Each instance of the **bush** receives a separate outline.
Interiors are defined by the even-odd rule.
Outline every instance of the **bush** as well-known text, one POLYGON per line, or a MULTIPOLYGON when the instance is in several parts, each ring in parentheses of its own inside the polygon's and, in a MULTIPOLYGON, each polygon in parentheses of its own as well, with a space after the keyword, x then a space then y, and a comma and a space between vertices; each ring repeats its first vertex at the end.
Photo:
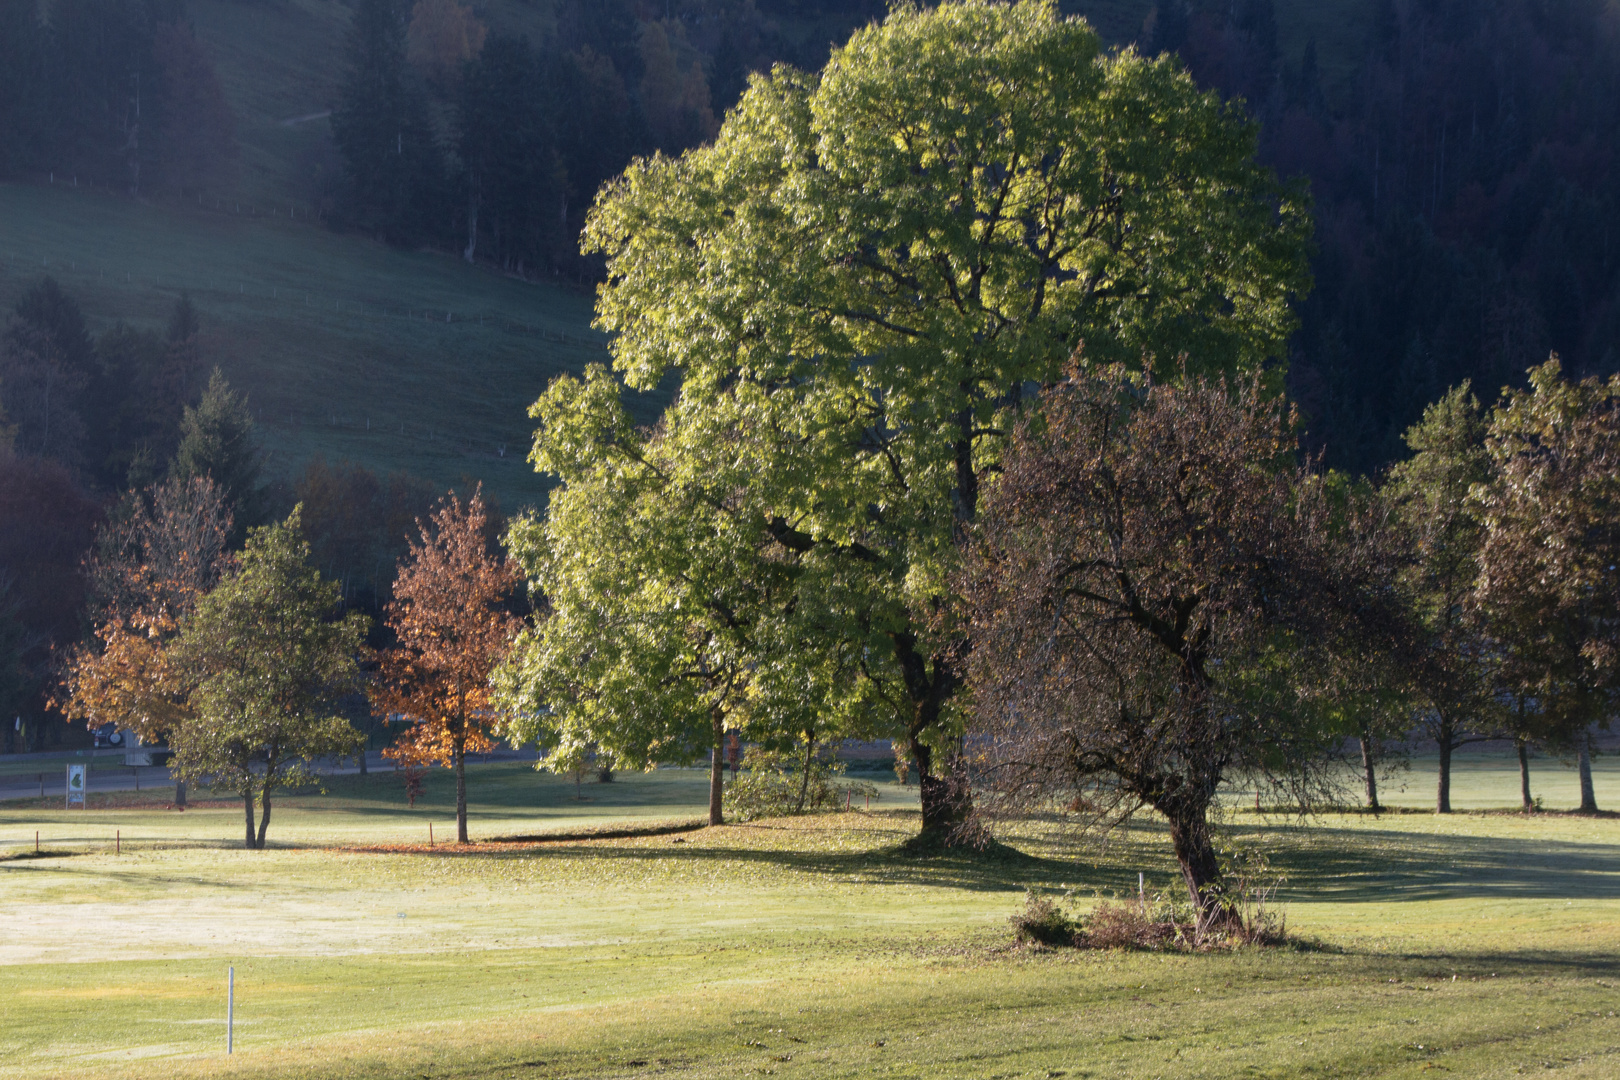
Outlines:
POLYGON ((877 797, 877 789, 872 784, 863 782, 839 782, 845 771, 845 764, 822 753, 810 754, 808 778, 805 774, 805 756, 803 748, 790 752, 751 747, 745 751, 742 763, 743 772, 726 786, 723 796, 725 813, 740 821, 771 817, 842 810, 847 800, 877 797))
POLYGON ((1287 942, 1285 922, 1271 905, 1278 881, 1264 878, 1269 870, 1263 857, 1245 856, 1227 867, 1232 888, 1223 919, 1213 926, 1200 927, 1195 907, 1175 893, 1149 892, 1129 900, 1100 899, 1090 911, 1076 917, 1067 914, 1061 903, 1027 889, 1024 908, 1009 918, 1016 943, 1099 949, 1125 949, 1159 951, 1201 951, 1250 945, 1278 945, 1287 942))
POLYGON ((1052 946, 1073 946, 1078 944, 1079 925, 1063 911, 1060 904, 1047 897, 1039 895, 1032 887, 1026 890, 1024 909, 1010 917, 1009 922, 1013 928, 1015 940, 1020 945, 1036 944, 1052 946))
POLYGON ((1157 897, 1154 904, 1101 901, 1083 918, 1078 943, 1086 947, 1095 948, 1158 950, 1191 946, 1197 939, 1197 925, 1189 910, 1185 917, 1172 905, 1157 897))

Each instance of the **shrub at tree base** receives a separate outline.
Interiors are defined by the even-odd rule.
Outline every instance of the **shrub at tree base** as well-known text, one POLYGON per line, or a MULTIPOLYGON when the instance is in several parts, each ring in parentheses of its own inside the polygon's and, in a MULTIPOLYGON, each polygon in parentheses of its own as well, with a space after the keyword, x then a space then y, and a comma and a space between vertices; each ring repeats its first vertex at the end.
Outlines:
POLYGON ((847 802, 879 796, 875 785, 861 781, 839 782, 845 771, 845 763, 811 753, 807 770, 804 754, 749 748, 743 759, 744 771, 724 791, 725 811, 740 821, 807 813, 830 812, 843 809, 847 802))
POLYGON ((1234 917, 1201 930, 1197 910, 1189 903, 1157 893, 1132 901, 1100 901, 1087 913, 1070 916, 1059 902, 1030 890, 1026 892, 1025 907, 1009 918, 1016 945, 1161 951, 1205 951, 1249 945, 1281 945, 1287 941, 1285 921, 1265 904, 1270 891, 1246 892, 1236 906, 1234 917))

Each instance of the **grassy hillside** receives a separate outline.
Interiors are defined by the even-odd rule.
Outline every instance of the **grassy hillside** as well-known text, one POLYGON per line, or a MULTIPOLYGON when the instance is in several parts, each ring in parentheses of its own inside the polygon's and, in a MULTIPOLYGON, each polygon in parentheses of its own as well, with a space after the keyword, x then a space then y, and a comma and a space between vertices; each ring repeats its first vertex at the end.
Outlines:
POLYGON ((443 255, 397 251, 358 237, 340 236, 302 220, 156 206, 83 190, 0 185, 0 304, 8 308, 27 285, 48 272, 79 298, 97 331, 117 320, 158 329, 178 295, 188 292, 202 313, 205 355, 250 395, 275 471, 285 472, 313 454, 352 459, 378 469, 402 468, 444 485, 468 476, 483 480, 507 509, 538 500, 542 484, 524 460, 531 427, 525 411, 555 373, 607 358, 600 337, 589 330, 590 297, 571 290, 516 281, 443 255))

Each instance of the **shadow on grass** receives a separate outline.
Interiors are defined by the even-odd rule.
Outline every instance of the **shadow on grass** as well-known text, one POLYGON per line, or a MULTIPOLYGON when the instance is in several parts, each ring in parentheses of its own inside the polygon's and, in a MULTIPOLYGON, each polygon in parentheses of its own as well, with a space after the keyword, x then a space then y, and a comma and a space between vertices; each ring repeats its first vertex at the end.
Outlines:
MULTIPOLYGON (((1261 843, 1275 872, 1287 880, 1283 900, 1322 902, 1408 902, 1450 898, 1553 899, 1608 899, 1620 895, 1620 853, 1611 845, 1514 838, 1449 836, 1306 825, 1230 831, 1240 846, 1261 843)), ((738 845, 621 846, 603 843, 499 852, 457 848, 432 853, 444 858, 600 860, 607 863, 679 860, 693 863, 758 865, 873 884, 920 885, 978 891, 1018 891, 1031 884, 1072 883, 1088 889, 1134 893, 1139 869, 1174 889, 1180 882, 1159 825, 1136 825, 1136 835, 1103 848, 1071 846, 1066 852, 1049 843, 1031 844, 1051 853, 1037 854, 1000 842, 981 850, 949 848, 914 855, 903 842, 857 851, 825 851, 738 845)))
POLYGON ((1272 868, 1288 879, 1288 899, 1342 902, 1418 901, 1456 897, 1518 899, 1607 899, 1620 895, 1620 854, 1613 845, 1502 837, 1445 836, 1399 831, 1333 828, 1316 825, 1265 831, 1272 868))

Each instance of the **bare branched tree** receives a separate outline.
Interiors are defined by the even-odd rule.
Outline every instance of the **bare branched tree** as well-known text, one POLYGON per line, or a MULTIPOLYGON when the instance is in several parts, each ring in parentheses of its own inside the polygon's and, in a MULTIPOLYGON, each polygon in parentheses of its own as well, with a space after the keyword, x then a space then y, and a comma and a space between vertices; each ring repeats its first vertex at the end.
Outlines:
POLYGON ((966 592, 973 652, 969 665, 986 813, 1063 805, 1091 825, 1110 829, 1146 806, 1164 815, 1189 893, 1207 926, 1230 913, 1208 818, 1222 780, 1241 773, 1268 781, 1307 807, 1334 789, 1328 765, 1347 731, 1327 697, 1334 689, 1331 660, 1373 646, 1387 592, 1371 514, 1341 488, 1295 463, 1292 415, 1255 380, 1235 387, 1219 380, 1189 379, 1183 387, 1158 385, 1113 368, 1085 373, 1072 369, 1023 423, 968 551, 966 592))

